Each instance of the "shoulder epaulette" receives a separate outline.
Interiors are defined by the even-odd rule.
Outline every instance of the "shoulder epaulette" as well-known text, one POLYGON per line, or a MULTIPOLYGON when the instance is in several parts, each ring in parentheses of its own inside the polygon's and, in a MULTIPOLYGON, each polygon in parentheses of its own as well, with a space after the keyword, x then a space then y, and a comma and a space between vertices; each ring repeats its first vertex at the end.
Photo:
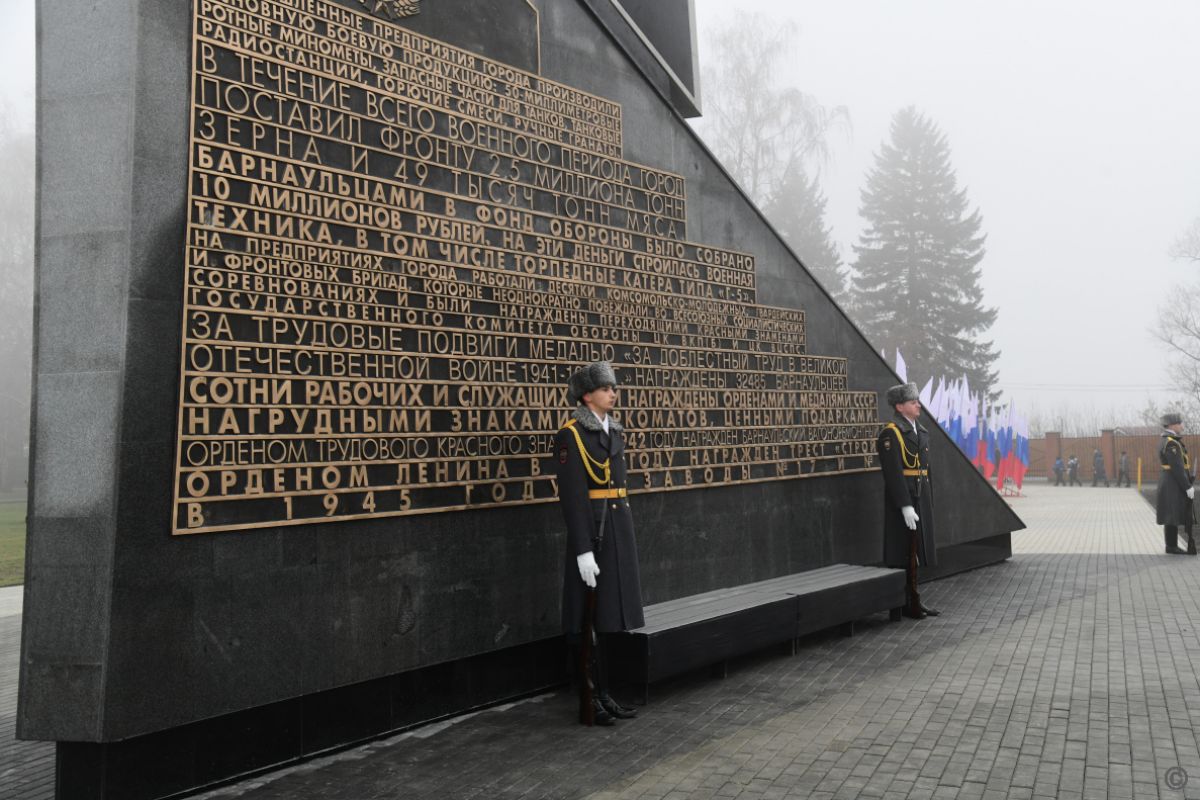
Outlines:
POLYGON ((889 429, 895 437, 899 446, 901 458, 906 468, 918 468, 920 465, 920 453, 910 453, 907 447, 902 433, 898 426, 893 422, 887 422, 881 434, 882 437, 889 429))
POLYGON ((572 419, 563 426, 562 430, 569 430, 573 435, 585 469, 594 482, 605 485, 609 484, 611 480, 611 458, 606 459, 602 462, 594 458, 588 451, 578 431, 575 427, 576 419, 572 419), (593 466, 601 470, 598 475, 593 466))

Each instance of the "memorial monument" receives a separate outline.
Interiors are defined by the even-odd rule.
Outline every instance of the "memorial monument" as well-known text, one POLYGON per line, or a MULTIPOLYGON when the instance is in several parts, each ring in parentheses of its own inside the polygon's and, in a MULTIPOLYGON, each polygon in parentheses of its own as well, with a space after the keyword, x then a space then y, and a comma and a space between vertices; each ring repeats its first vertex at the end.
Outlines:
MULTIPOLYGON (((18 735, 58 742, 59 797, 160 797, 563 682, 565 665, 558 627, 563 535, 550 460, 553 435, 570 411, 563 384, 579 365, 603 358, 617 367, 647 603, 831 564, 881 562, 880 489, 874 453, 882 389, 896 378, 685 125, 700 106, 689 0, 112 0, 102 11, 80 0, 39 3, 39 219, 33 459, 18 735)), ((937 430, 939 569, 944 573, 1005 559, 1019 520, 937 430)))

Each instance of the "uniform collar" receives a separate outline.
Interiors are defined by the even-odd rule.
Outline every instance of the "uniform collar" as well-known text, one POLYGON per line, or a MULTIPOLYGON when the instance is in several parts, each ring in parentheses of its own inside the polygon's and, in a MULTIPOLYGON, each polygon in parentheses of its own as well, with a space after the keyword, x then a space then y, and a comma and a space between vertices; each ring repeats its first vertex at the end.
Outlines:
MULTIPOLYGON (((605 432, 602 423, 590 409, 581 404, 574 411, 572 417, 583 429, 594 432, 605 432)), ((609 426, 609 435, 623 433, 623 428, 613 414, 608 414, 609 426)))

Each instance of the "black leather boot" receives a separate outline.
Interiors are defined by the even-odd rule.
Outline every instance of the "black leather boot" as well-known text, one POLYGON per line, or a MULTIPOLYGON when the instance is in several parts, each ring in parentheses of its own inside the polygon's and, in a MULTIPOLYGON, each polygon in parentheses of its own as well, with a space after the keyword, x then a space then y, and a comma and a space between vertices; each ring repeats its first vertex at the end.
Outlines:
POLYGON ((625 707, 616 702, 607 692, 603 692, 598 695, 598 699, 602 707, 612 716, 618 719, 630 719, 635 718, 638 714, 637 709, 625 707))
POLYGON ((592 703, 592 724, 596 726, 611 726, 615 725, 615 718, 604 706, 598 697, 594 697, 592 703))
POLYGON ((1183 551, 1178 547, 1177 530, 1176 526, 1164 526, 1165 553, 1170 554, 1181 554, 1183 551))

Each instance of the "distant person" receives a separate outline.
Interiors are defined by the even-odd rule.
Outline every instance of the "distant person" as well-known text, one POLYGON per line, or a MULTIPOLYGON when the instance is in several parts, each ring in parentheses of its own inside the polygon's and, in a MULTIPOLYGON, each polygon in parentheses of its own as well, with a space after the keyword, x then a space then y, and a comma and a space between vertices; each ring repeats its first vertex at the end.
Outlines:
POLYGON ((1120 454, 1118 462, 1118 473, 1116 481, 1117 488, 1121 486, 1123 479, 1125 487, 1130 487, 1131 483, 1129 469, 1129 459, 1127 453, 1123 450, 1120 454))
POLYGON ((1168 412, 1161 419, 1164 429, 1161 436, 1159 450, 1160 474, 1158 484, 1156 507, 1156 522, 1164 527, 1165 549, 1166 554, 1181 554, 1178 544, 1178 527, 1183 526, 1188 539, 1188 555, 1195 555, 1197 551, 1193 535, 1193 506, 1194 490, 1189 455, 1181 438, 1183 426, 1181 414, 1168 412))
POLYGON ((1078 477, 1079 465, 1079 459, 1072 453, 1067 462, 1068 486, 1073 486, 1077 485, 1082 487, 1082 484, 1078 477))
POLYGON ((1092 486, 1096 487, 1099 481, 1103 480, 1105 487, 1108 488, 1110 484, 1106 474, 1105 462, 1102 454, 1100 450, 1096 449, 1093 456, 1093 481, 1092 486))
POLYGON ((1056 458, 1053 467, 1053 471, 1055 475, 1055 486, 1059 486, 1066 485, 1064 480, 1065 466, 1062 457, 1060 456, 1056 458))

